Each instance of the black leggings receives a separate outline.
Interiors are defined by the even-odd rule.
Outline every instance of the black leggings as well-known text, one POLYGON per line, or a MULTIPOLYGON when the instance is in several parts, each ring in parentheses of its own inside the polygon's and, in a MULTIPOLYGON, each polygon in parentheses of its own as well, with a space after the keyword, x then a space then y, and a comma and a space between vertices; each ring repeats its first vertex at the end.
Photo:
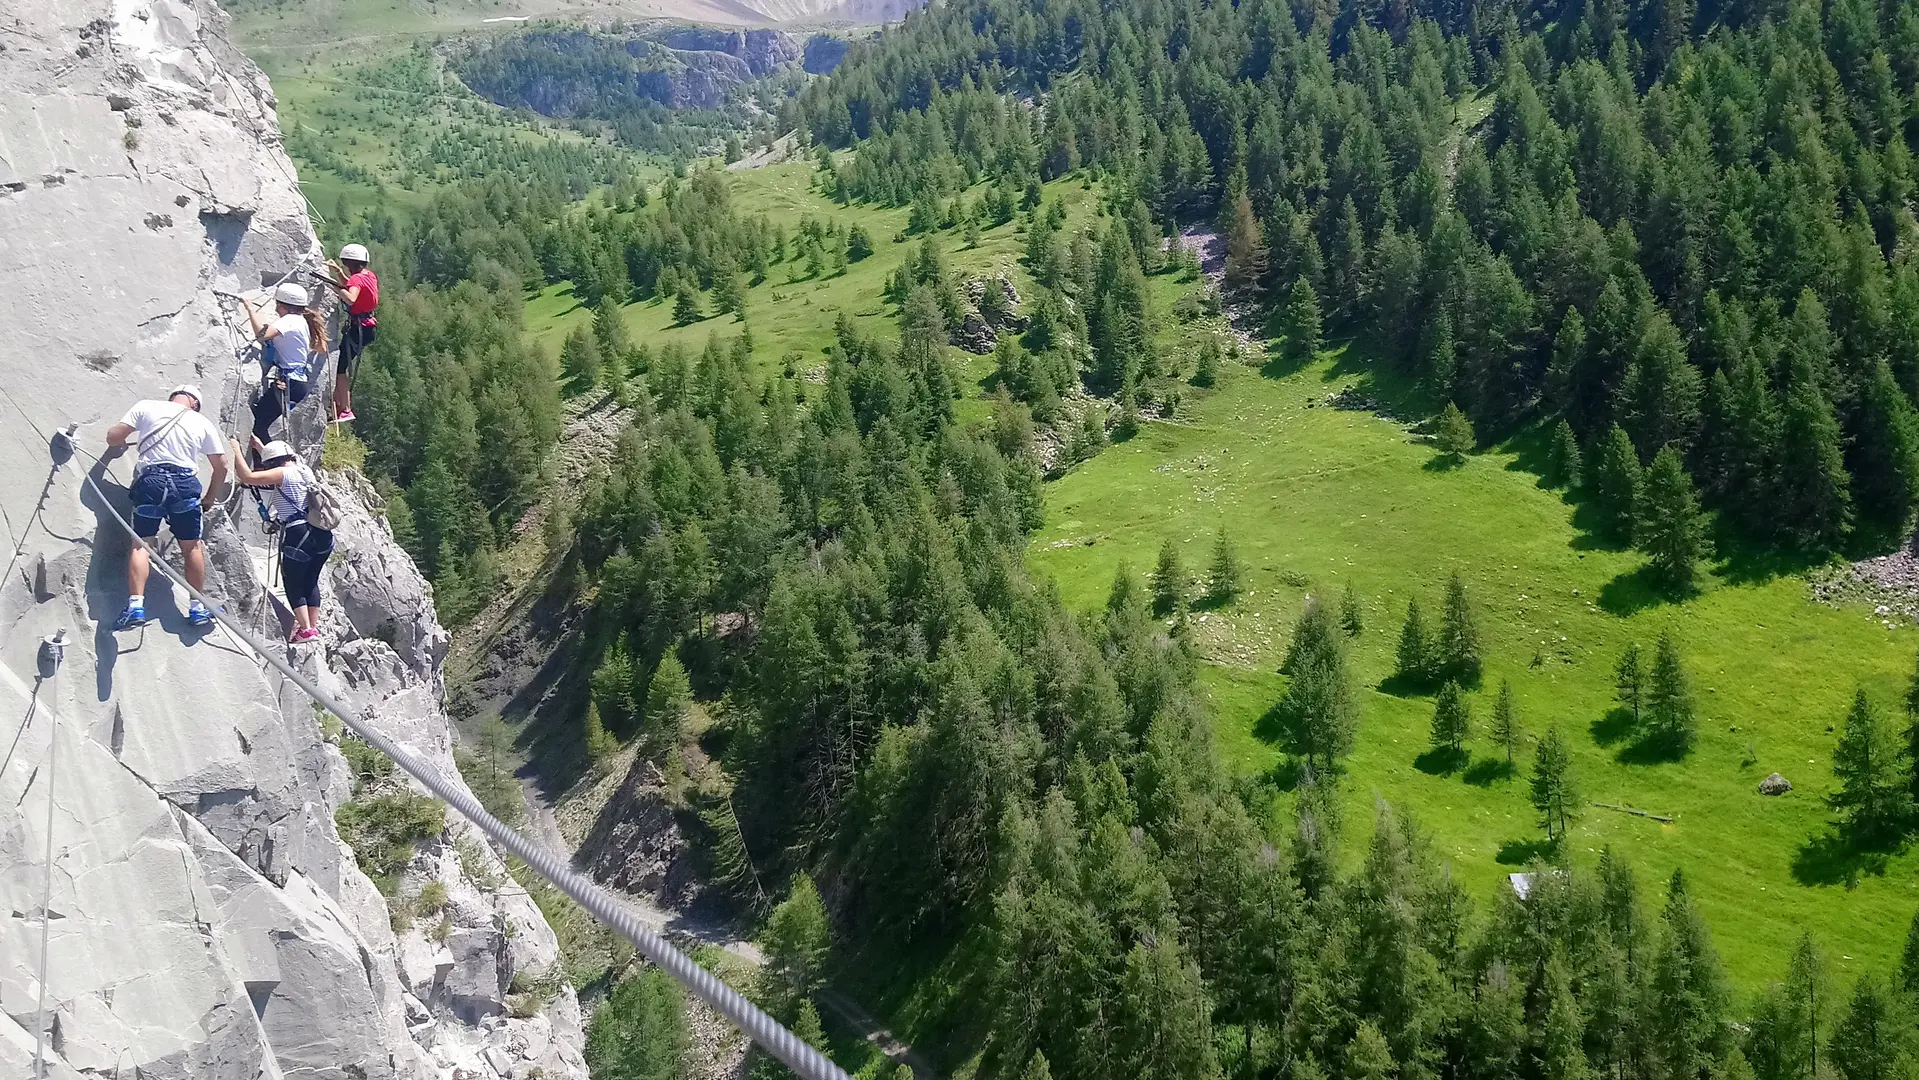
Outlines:
POLYGON ((272 425, 281 418, 283 413, 289 413, 306 398, 310 384, 305 380, 286 380, 284 396, 281 387, 274 380, 274 373, 269 371, 262 393, 253 406, 253 436, 262 442, 269 441, 272 425))
POLYGON ((312 527, 304 521, 294 521, 283 526, 281 533, 281 574, 289 607, 321 607, 320 575, 333 546, 333 534, 329 531, 312 527))
POLYGON ((377 326, 360 324, 356 317, 349 316, 341 337, 338 353, 338 375, 349 380, 357 361, 364 351, 375 339, 377 326))

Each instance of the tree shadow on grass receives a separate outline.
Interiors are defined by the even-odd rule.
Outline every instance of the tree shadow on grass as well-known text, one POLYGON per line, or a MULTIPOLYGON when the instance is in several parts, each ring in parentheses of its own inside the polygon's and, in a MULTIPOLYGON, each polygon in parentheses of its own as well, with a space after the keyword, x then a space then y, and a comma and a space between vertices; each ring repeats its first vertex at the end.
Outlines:
POLYGON ((1403 673, 1396 673, 1376 684, 1379 692, 1404 699, 1423 696, 1432 690, 1430 680, 1403 673))
POLYGON ((1551 453, 1551 428, 1542 422, 1530 425, 1512 434, 1496 448, 1515 455, 1505 466, 1506 471, 1530 473, 1535 477, 1535 486, 1543 490, 1552 490, 1557 486, 1549 480, 1551 453))
POLYGON ((1602 717, 1591 724, 1590 732, 1596 744, 1602 747, 1611 747, 1626 740, 1633 734, 1636 726, 1632 712, 1627 708, 1619 707, 1610 710, 1602 717))
POLYGON ((1715 522, 1711 534, 1713 545, 1722 562, 1711 572, 1728 584, 1741 585, 1761 584, 1779 577, 1799 574, 1826 561, 1827 555, 1771 545, 1755 539, 1722 515, 1715 522))
POLYGON ((1424 471, 1434 473, 1447 473, 1456 471, 1465 465, 1465 456, 1453 454, 1448 452, 1442 452, 1437 454, 1422 465, 1424 471))
POLYGON ((1508 780, 1517 775, 1516 763, 1500 759, 1485 758, 1475 761, 1463 771, 1462 778, 1466 783, 1480 787, 1489 787, 1497 781, 1508 780))
POLYGON ((1835 830, 1831 830, 1807 840, 1794 856, 1792 871, 1795 880, 1802 885, 1817 886, 1845 885, 1849 888, 1856 886, 1863 875, 1883 876, 1886 872, 1889 851, 1862 848, 1835 830))
POLYGON ((1509 866, 1523 866, 1547 860, 1555 851, 1555 843, 1542 839, 1522 840, 1516 839, 1507 842, 1501 846, 1495 857, 1498 864, 1509 866))
POLYGON ((1465 768, 1471 756, 1466 750, 1447 747, 1439 747, 1430 749, 1416 758, 1413 765, 1422 772, 1436 776, 1449 776, 1465 768))
POLYGON ((1606 612, 1624 617, 1664 604, 1682 602, 1699 594, 1696 587, 1675 588, 1661 580, 1654 565, 1648 563, 1636 569, 1616 576, 1601 588, 1597 603, 1606 612))
POLYGON ((1626 551, 1631 546, 1609 530, 1599 509, 1590 499, 1574 501, 1575 508, 1571 522, 1577 534, 1571 542, 1572 549, 1579 551, 1599 550, 1604 551, 1626 551))
POLYGON ((1690 751, 1690 747, 1682 741, 1661 733, 1651 733, 1642 736, 1620 749, 1614 757, 1622 764, 1639 765, 1650 765, 1674 763, 1684 759, 1690 751))
POLYGON ((1280 702, 1276 702, 1271 706, 1255 721, 1253 732, 1257 738, 1267 743, 1289 748, 1292 742, 1291 725, 1280 702))

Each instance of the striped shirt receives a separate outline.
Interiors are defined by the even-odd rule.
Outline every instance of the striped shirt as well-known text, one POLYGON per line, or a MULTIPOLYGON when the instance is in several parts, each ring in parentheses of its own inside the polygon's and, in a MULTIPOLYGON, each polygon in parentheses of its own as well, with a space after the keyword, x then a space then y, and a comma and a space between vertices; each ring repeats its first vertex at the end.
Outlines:
POLYGON ((274 489, 272 500, 272 517, 282 523, 305 518, 309 490, 314 481, 312 471, 303 463, 295 461, 283 466, 281 483, 274 489))

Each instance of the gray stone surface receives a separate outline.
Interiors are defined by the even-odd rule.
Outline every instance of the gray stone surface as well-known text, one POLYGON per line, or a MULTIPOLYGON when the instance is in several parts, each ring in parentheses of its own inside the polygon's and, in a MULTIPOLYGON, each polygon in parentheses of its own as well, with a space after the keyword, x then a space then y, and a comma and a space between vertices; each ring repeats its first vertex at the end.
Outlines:
MULTIPOLYGON (((319 255, 263 77, 225 41, 225 16, 208 0, 64 0, 8 6, 0 63, 0 285, 12 301, 0 327, 0 475, 7 567, 0 581, 0 705, 20 734, 0 763, 0 824, 0 1076, 30 1073, 46 931, 51 1075, 230 1080, 498 1077, 484 1051, 499 1048, 515 1074, 584 1080, 577 1003, 564 987, 538 1015, 466 1025, 433 986, 461 967, 443 949, 427 948, 423 988, 413 950, 396 941, 388 902, 359 870, 333 824, 352 782, 306 697, 225 633, 185 627, 185 599, 156 573, 146 589, 152 626, 116 635, 109 626, 124 601, 127 540, 107 510, 125 511, 129 461, 110 462, 88 486, 85 457, 58 466, 48 438, 71 424, 89 451, 132 402, 188 380, 203 386, 207 414, 232 435, 246 431, 242 341, 213 292, 252 289, 319 255), (37 679, 39 639, 63 627, 72 641, 58 678, 37 679)), ((294 653, 295 664, 449 777, 456 778, 440 668, 448 640, 433 614, 430 589, 391 537, 364 480, 333 476, 348 506, 340 556, 331 563, 323 643, 294 653)), ((463 895, 464 998, 503 1001, 514 970, 543 974, 558 961, 552 933, 491 852, 458 822, 418 860, 463 895), (483 882, 470 881, 454 848, 470 849, 483 882)), ((269 642, 284 638, 284 604, 264 588, 265 543, 249 513, 208 517, 209 591, 269 642)), ((293 418, 296 441, 316 456, 325 386, 293 418)))
POLYGON ((1792 790, 1792 785, 1789 780, 1780 773, 1774 772, 1763 779, 1757 787, 1760 794, 1770 796, 1782 795, 1792 790))

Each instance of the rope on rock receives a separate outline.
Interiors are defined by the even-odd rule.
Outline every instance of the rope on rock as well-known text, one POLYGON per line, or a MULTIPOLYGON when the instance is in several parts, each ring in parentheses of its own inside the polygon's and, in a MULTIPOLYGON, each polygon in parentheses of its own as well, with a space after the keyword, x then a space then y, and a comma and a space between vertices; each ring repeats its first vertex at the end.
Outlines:
MULTIPOLYGON (((105 509, 134 543, 147 547, 153 568, 207 607, 221 626, 316 703, 335 715, 353 733, 392 759, 403 771, 603 923, 622 935, 645 957, 752 1038, 754 1042, 806 1080, 851 1080, 835 1063, 674 946, 662 935, 627 910, 616 897, 549 851, 492 816, 463 785, 451 781, 320 688, 157 555, 153 547, 109 501, 89 470, 83 477, 105 509)), ((108 464, 79 445, 73 435, 59 432, 75 452, 88 458, 105 474, 108 464)), ((38 431, 32 417, 14 401, 14 408, 38 431)))

